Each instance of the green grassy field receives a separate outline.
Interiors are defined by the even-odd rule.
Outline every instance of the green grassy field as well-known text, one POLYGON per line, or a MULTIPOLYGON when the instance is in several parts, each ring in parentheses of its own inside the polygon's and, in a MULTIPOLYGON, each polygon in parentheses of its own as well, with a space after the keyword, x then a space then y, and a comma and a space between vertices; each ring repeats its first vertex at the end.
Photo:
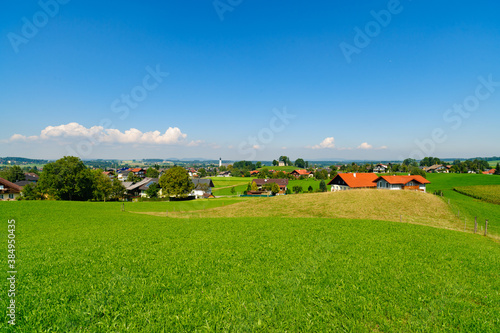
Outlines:
POLYGON ((249 177, 210 177, 214 183, 215 189, 222 187, 226 187, 230 186, 247 184, 253 179, 249 177))
POLYGON ((182 201, 138 202, 127 202, 123 203, 115 202, 110 204, 117 205, 117 209, 121 210, 123 204, 125 211, 136 212, 166 212, 167 210, 170 212, 175 212, 184 211, 182 212, 201 210, 225 206, 243 201, 249 199, 236 197, 237 198, 227 198, 205 199, 182 201))
POLYGON ((427 191, 431 193, 435 190, 453 189, 454 187, 461 186, 484 185, 500 185, 500 176, 493 175, 473 174, 458 174, 452 173, 448 174, 442 173, 427 173, 427 179, 432 183, 427 185, 427 191))
POLYGON ((231 196, 236 194, 242 194, 247 188, 248 183, 254 178, 244 177, 211 177, 212 180, 215 186, 212 190, 213 196, 231 196), (231 188, 235 187, 235 194, 231 193, 231 188))
POLYGON ((487 218, 489 222, 488 229, 489 233, 500 236, 500 205, 497 205, 479 200, 459 193, 453 190, 454 187, 463 186, 492 185, 500 185, 500 176, 493 175, 471 174, 428 174, 426 178, 432 182, 427 185, 427 191, 431 193, 436 190, 443 190, 443 200, 450 201, 451 208, 455 214, 460 215, 460 220, 464 222, 464 226, 469 231, 473 231, 473 221, 477 216, 480 233, 487 218))
POLYGON ((497 163, 500 163, 500 160, 496 160, 492 161, 488 161, 489 165, 493 168, 496 167, 497 163))
POLYGON ((269 170, 282 171, 286 172, 290 172, 294 170, 300 169, 302 169, 294 166, 266 166, 264 167, 259 169, 259 170, 265 168, 269 170))
MULTIPOLYGON (((318 180, 311 178, 306 178, 308 179, 298 180, 289 180, 289 184, 288 187, 292 190, 294 186, 302 186, 304 192, 307 192, 309 186, 312 186, 313 190, 315 191, 319 189, 320 180, 318 180)), ((328 179, 324 181, 327 184, 330 180, 328 179)), ((329 191, 331 186, 327 186, 328 191, 329 191)))
POLYGON ((454 190, 460 193, 471 197, 477 199, 487 202, 495 204, 500 204, 500 185, 485 185, 479 186, 467 186, 455 187, 454 190))
MULTIPOLYGON (((494 240, 477 235, 404 223, 364 220, 293 218, 174 219, 120 211, 120 203, 49 202, 0 202, 1 238, 7 240, 7 218, 17 218, 16 245, 18 253, 17 332, 135 332, 220 331, 299 332, 338 331, 366 332, 435 331, 498 332, 500 328, 500 246, 494 240)), ((166 203, 146 202, 127 205, 142 210, 166 203)), ((0 323, 1 332, 13 331, 3 319, 0 323)), ((0 306, 5 311, 8 299, 5 295, 0 298, 0 306)), ((2 241, 1 256, 7 258, 6 242, 2 241)), ((5 282, 6 269, 0 274, 5 282)))

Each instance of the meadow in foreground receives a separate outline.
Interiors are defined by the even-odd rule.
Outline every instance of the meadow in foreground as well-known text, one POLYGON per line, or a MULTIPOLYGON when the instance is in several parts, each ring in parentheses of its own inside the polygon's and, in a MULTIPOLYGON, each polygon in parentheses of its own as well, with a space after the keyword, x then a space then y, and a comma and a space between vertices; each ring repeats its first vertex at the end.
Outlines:
MULTIPOLYGON (((494 332, 500 329, 500 246, 494 240, 477 235, 396 222, 322 218, 274 218, 175 219, 122 212, 118 203, 46 202, 0 203, 1 218, 15 216, 18 220, 19 282, 17 299, 19 306, 17 332, 117 332, 228 331, 445 331, 494 332)), ((6 228, 2 228, 0 236, 6 240, 6 228)), ((0 307, 6 308, 6 299, 2 296, 0 307)), ((1 331, 10 330, 3 321, 1 331)), ((1 255, 6 258, 6 248, 1 248, 1 255)))

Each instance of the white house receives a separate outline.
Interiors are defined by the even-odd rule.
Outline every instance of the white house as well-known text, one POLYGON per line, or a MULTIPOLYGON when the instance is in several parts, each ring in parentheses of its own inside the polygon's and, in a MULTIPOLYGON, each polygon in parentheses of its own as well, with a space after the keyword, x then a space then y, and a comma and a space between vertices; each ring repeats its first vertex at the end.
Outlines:
POLYGON ((374 167, 373 172, 376 173, 386 173, 388 169, 388 166, 383 164, 378 164, 374 167))
POLYGON ((194 196, 197 198, 196 199, 204 197, 205 194, 211 195, 212 193, 212 189, 214 185, 211 179, 203 179, 195 178, 191 180, 193 182, 195 186, 193 190, 190 194, 190 196, 194 196))
POLYGON ((426 184, 431 182, 421 176, 417 175, 410 175, 408 176, 383 176, 379 177, 374 181, 377 185, 377 189, 402 190, 416 190, 426 192, 426 184))

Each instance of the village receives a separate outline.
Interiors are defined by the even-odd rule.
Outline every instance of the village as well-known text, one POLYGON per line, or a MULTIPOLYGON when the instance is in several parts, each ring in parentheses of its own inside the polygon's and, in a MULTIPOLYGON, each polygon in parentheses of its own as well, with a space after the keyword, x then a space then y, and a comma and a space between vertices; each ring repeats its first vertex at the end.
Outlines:
MULTIPOLYGON (((217 165, 196 168, 192 166, 176 167, 185 173, 185 181, 192 185, 185 190, 174 194, 166 192, 159 179, 168 179, 167 171, 173 167, 161 167, 157 164, 149 167, 128 167, 99 169, 94 167, 88 167, 97 175, 96 186, 110 188, 93 199, 106 201, 115 200, 129 201, 146 200, 163 200, 180 199, 184 200, 201 199, 208 199, 227 196, 256 197, 317 192, 332 192, 356 189, 399 190, 410 190, 426 192, 426 185, 431 182, 425 178, 427 173, 461 173, 493 175, 500 174, 498 163, 496 168, 490 168, 487 162, 476 159, 472 161, 456 161, 452 164, 428 164, 441 161, 436 158, 430 157, 420 161, 420 165, 415 160, 405 160, 402 164, 390 163, 352 163, 332 165, 326 167, 306 166, 310 163, 298 158, 293 164, 287 156, 280 156, 279 160, 274 160, 266 166, 261 162, 242 161, 231 163, 223 163, 221 157, 217 165), (228 182, 219 183, 219 179, 239 180, 224 188, 230 189, 229 193, 220 190, 216 183, 224 185, 228 182)), ((62 199, 56 195, 51 195, 49 191, 39 190, 37 185, 44 168, 24 172, 18 165, 10 168, 4 168, 0 182, 0 200, 62 199)))

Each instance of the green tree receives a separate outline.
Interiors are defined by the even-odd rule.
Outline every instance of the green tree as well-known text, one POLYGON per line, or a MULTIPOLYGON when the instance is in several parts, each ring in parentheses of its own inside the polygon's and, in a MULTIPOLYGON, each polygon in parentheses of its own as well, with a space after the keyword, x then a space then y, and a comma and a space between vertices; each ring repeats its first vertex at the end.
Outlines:
POLYGON ((94 199, 99 200, 103 200, 104 202, 110 197, 112 190, 112 183, 110 179, 107 175, 103 174, 102 170, 98 169, 96 170, 92 170, 93 182, 93 195, 94 199))
POLYGON ((255 166, 257 169, 262 167, 262 163, 260 161, 256 162, 256 165, 255 166))
POLYGON ((127 176, 127 182, 131 182, 135 183, 141 181, 142 179, 138 176, 132 172, 129 172, 127 176))
POLYGON ((23 170, 19 166, 15 165, 8 169, 7 176, 7 180, 14 183, 18 181, 22 181, 25 180, 25 175, 23 170))
POLYGON ((257 182, 252 182, 251 187, 251 191, 258 191, 258 187, 256 183, 257 182))
POLYGON ((305 168, 305 162, 302 158, 298 158, 294 163, 295 166, 299 168, 305 168))
POLYGON ((184 168, 177 166, 169 169, 160 177, 159 182, 164 194, 178 198, 184 198, 188 196, 190 192, 194 189, 194 185, 189 176, 188 172, 184 168))
POLYGON ((34 183, 29 183, 23 187, 22 196, 23 200, 44 200, 45 198, 42 193, 40 193, 36 184, 34 183))
POLYGON ((116 178, 112 180, 111 197, 114 199, 120 199, 124 197, 125 195, 126 189, 123 185, 121 181, 116 178))
POLYGON ((425 178, 427 176, 425 171, 415 166, 413 167, 411 167, 410 172, 411 175, 419 175, 425 178))
POLYGON ((160 187, 158 183, 154 183, 150 185, 146 191, 146 195, 150 198, 158 198, 158 194, 160 189, 160 187))
POLYGON ((310 185, 308 188, 308 192, 311 193, 313 192, 313 187, 310 185))
POLYGON ((265 179, 270 177, 271 174, 270 173, 268 169, 266 168, 262 168, 259 172, 257 176, 257 178, 261 179, 265 179))
POLYGON ((495 170, 495 174, 494 172, 495 175, 500 175, 500 163, 497 163, 495 170))
POLYGON ((416 160, 411 158, 408 158, 404 160, 402 164, 408 166, 418 166, 417 162, 416 160))
POLYGON ((276 183, 272 183, 271 187, 271 191, 273 195, 275 195, 280 192, 280 188, 278 184, 276 183))
POLYGON ((273 166, 278 166, 279 164, 280 163, 276 160, 273 160, 272 163, 273 166))
POLYGON ((302 186, 296 185, 295 187, 294 185, 292 189, 294 193, 297 194, 303 192, 303 190, 302 186))
POLYGON ((319 180, 323 180, 328 178, 328 171, 326 169, 322 169, 322 170, 317 171, 314 173, 314 177, 319 180))
POLYGON ((159 174, 159 171, 155 168, 154 168, 151 167, 146 170, 146 177, 153 178, 158 178, 159 174))
POLYGON ((54 162, 46 164, 39 179, 38 186, 42 193, 46 193, 56 199, 67 200, 88 200, 93 198, 93 190, 94 184, 92 175, 90 171, 78 157, 66 156, 54 162))
POLYGON ((231 194, 235 195, 236 193, 235 186, 231 187, 231 191, 230 189, 231 194))
POLYGON ((207 172, 205 168, 200 168, 198 171, 199 174, 201 178, 205 177, 207 176, 207 172))
POLYGON ((319 189, 321 192, 325 192, 327 191, 327 187, 325 181, 323 180, 322 179, 319 185, 319 189))
POLYGON ((290 162, 289 158, 286 156, 280 156, 279 158, 279 162, 280 161, 284 162, 285 166, 288 166, 290 162))

